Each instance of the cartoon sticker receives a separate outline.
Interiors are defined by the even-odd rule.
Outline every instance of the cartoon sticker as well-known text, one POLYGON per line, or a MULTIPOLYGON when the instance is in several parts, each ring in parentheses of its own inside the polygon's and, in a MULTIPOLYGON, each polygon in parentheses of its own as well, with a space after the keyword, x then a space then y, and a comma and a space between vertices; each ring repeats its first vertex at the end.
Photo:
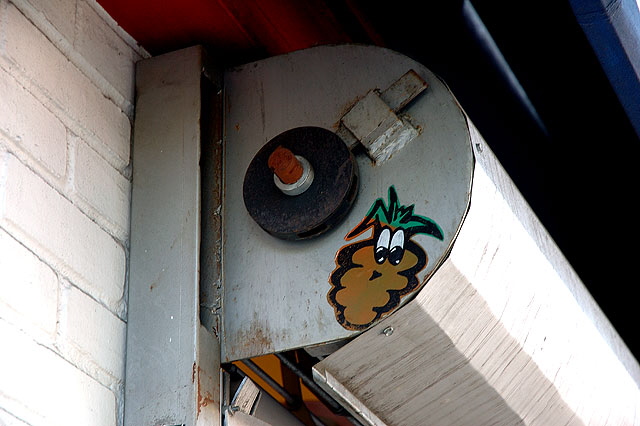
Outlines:
POLYGON ((388 191, 388 207, 382 198, 376 200, 363 220, 345 236, 345 241, 350 241, 372 228, 372 237, 343 246, 336 254, 336 269, 330 274, 329 281, 332 287, 327 296, 328 301, 334 308, 337 321, 345 328, 351 330, 363 330, 398 306, 402 297, 414 291, 419 285, 417 274, 427 265, 428 257, 423 248, 411 239, 415 234, 426 234, 443 241, 443 231, 432 219, 412 213, 415 206, 401 206, 395 189, 392 185, 388 191))

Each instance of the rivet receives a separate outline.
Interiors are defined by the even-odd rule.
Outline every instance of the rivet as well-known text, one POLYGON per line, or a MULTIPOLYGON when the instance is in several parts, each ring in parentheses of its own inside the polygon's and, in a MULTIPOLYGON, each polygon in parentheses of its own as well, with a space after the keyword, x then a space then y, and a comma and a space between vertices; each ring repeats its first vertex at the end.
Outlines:
POLYGON ((394 331, 394 328, 390 326, 388 326, 382 331, 382 335, 383 334, 388 337, 392 335, 394 331))

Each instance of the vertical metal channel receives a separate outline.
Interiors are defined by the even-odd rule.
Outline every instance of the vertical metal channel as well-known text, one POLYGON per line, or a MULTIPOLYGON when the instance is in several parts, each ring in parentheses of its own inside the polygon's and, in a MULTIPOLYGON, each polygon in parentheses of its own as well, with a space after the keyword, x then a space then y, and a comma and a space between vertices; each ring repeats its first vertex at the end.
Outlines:
POLYGON ((221 334, 222 284, 222 213, 223 179, 223 85, 222 70, 215 66, 205 51, 203 57, 204 64, 201 79, 201 90, 202 94, 201 109, 201 126, 202 136, 200 165, 201 173, 201 189, 202 197, 200 263, 201 267, 200 306, 200 322, 217 337, 221 334))
MULTIPOLYGON (((211 129, 215 122, 200 125, 215 115, 215 82, 202 77, 205 69, 204 50, 199 46, 140 61, 137 66, 136 89, 136 117, 134 126, 131 243, 124 426, 139 426, 219 424, 220 384, 220 347, 216 335, 200 324, 200 239, 202 206, 200 164, 202 148, 214 133, 211 129)), ((205 75, 213 75, 208 69, 205 75)))

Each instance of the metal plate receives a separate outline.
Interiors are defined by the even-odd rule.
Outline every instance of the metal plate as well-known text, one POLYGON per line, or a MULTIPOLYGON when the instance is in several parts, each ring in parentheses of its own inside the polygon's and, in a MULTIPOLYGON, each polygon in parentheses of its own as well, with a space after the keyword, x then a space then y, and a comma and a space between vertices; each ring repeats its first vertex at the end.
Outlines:
MULTIPOLYGON (((359 331, 345 328, 338 321, 336 312, 326 296, 331 289, 330 276, 337 266, 336 257, 339 250, 350 243, 344 239, 364 219, 377 199, 387 204, 392 185, 402 206, 413 206, 413 213, 433 219, 443 233, 442 240, 423 234, 413 235, 410 239, 426 251, 426 266, 417 273, 418 284, 414 291, 420 288, 448 253, 469 205, 473 160, 468 127, 463 112, 445 85, 422 65, 396 52, 376 47, 346 45, 317 47, 249 64, 227 71, 225 75, 225 190, 223 206, 223 275, 224 279, 222 359, 228 361, 353 337, 359 331), (341 118, 355 102, 373 89, 385 89, 412 68, 429 84, 429 88, 403 111, 405 118, 421 131, 420 135, 382 164, 376 166, 364 152, 356 154, 360 178, 359 194, 347 217, 331 231, 314 240, 286 241, 277 239, 262 230, 251 218, 245 208, 242 195, 244 174, 255 155, 266 142, 286 130, 302 126, 316 126, 335 131, 341 118)), ((388 314, 411 299, 411 295, 402 295, 399 305, 384 314, 388 314)), ((358 238, 366 238, 368 230, 358 238)))

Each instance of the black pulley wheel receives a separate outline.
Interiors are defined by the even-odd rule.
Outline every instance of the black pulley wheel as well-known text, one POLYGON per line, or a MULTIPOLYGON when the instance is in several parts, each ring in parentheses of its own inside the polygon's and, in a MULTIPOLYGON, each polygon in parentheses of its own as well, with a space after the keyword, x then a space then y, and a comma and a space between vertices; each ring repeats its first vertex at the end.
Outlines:
POLYGON ((244 202, 247 210, 260 227, 270 234, 281 239, 296 240, 312 238, 323 234, 341 221, 352 206, 358 191, 357 164, 352 154, 340 137, 328 130, 317 127, 300 127, 283 132, 265 144, 254 157, 246 172, 243 187, 244 202), (296 155, 305 158, 311 165, 314 175, 312 185, 302 194, 292 196, 284 194, 274 183, 274 175, 268 166, 269 156, 280 146, 288 149, 296 155))

